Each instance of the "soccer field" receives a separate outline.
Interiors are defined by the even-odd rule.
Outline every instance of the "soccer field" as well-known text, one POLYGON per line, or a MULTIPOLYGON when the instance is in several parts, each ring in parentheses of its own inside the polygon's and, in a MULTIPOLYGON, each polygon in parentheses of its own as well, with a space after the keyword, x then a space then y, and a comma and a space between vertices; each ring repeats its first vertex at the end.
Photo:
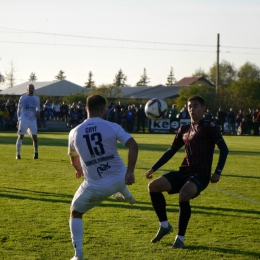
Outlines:
MULTIPOLYGON (((220 182, 216 184, 212 184, 198 197, 191 201, 192 213, 185 239, 185 248, 181 250, 172 250, 171 246, 177 232, 178 210, 178 196, 165 194, 169 220, 175 231, 154 245, 149 242, 156 233, 158 228, 158 221, 151 205, 150 198, 147 192, 147 185, 149 181, 143 175, 171 144, 174 135, 164 134, 132 134, 139 145, 139 155, 135 173, 137 182, 129 188, 137 200, 136 204, 132 205, 109 198, 100 205, 84 215, 84 251, 86 259, 97 260, 105 260, 124 259, 137 260, 141 259, 151 260, 187 259, 191 260, 206 259, 233 259, 237 260, 260 259, 260 161, 260 137, 248 136, 224 136, 229 149, 229 155, 220 182)), ((39 160, 33 160, 33 150, 32 141, 27 134, 24 139, 21 154, 22 160, 15 160, 15 145, 17 137, 16 133, 0 133, 1 168, 0 181, 0 201, 1 205, 0 224, 0 260, 8 260, 68 260, 74 255, 68 223, 70 202, 74 193, 83 179, 79 180, 74 177, 74 171, 69 162, 69 157, 67 153, 67 141, 68 133, 39 133, 39 160)), ((183 148, 166 164, 154 174, 154 178, 169 170, 177 170, 184 156, 183 148)), ((119 152, 125 163, 127 159, 127 150, 119 144, 119 152)), ((216 148, 214 157, 213 170, 217 163, 218 149, 216 148)))

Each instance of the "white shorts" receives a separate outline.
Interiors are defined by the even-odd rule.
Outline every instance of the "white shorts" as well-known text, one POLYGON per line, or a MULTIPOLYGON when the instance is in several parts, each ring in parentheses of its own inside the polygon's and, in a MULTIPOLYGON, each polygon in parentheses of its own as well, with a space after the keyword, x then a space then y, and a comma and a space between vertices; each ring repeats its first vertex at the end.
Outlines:
POLYGON ((27 133, 30 135, 37 135, 37 125, 36 120, 31 122, 26 121, 22 120, 20 120, 19 123, 17 134, 21 135, 25 135, 27 133))
POLYGON ((97 191, 93 190, 89 187, 85 187, 84 182, 82 183, 76 192, 73 198, 71 205, 71 209, 83 214, 84 213, 88 211, 94 207, 100 204, 101 202, 117 192, 119 192, 124 189, 126 185, 125 183, 125 179, 122 179, 122 180, 116 183, 105 189, 97 191))

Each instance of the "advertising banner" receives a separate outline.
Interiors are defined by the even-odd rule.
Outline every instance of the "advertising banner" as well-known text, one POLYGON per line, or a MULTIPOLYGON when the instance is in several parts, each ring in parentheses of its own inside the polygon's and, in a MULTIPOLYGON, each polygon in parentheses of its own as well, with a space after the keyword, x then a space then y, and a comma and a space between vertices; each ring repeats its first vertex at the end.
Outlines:
POLYGON ((178 119, 164 119, 156 121, 150 120, 149 121, 149 132, 152 133, 176 133, 179 128, 179 127, 190 122, 190 119, 180 119, 176 118, 178 119))

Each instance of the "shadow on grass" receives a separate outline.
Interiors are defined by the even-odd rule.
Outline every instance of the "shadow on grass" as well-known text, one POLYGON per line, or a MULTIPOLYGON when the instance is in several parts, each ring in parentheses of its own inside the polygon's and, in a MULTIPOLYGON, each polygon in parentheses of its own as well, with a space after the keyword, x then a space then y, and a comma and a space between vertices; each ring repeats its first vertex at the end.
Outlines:
POLYGON ((226 177, 230 177, 239 178, 254 179, 260 179, 260 177, 256 176, 241 175, 234 175, 224 174, 221 176, 226 177))
POLYGON ((259 259, 260 255, 260 253, 255 252, 243 251, 235 249, 221 248, 215 247, 197 246, 187 246, 183 249, 185 250, 198 251, 202 250, 207 251, 213 251, 221 253, 236 255, 244 255, 246 260, 247 256, 258 257, 255 259, 259 259))
MULTIPOLYGON (((39 191, 26 189, 10 188, 0 189, 0 198, 39 201, 45 202, 60 203, 70 204, 74 194, 63 194, 48 192, 39 191)), ((192 210, 192 214, 204 214, 211 215, 228 216, 241 217, 242 213, 244 217, 248 217, 252 219, 259 219, 260 211, 254 210, 238 209, 234 208, 212 207, 191 205, 192 210), (249 213, 252 216, 248 216, 249 213)), ((128 209, 132 208, 144 211, 154 211, 154 210, 150 202, 136 201, 135 205, 130 205, 124 201, 116 200, 110 197, 103 201, 108 203, 101 203, 98 207, 105 207, 124 208, 128 209)), ((179 204, 171 204, 167 203, 167 212, 179 212, 179 204)))

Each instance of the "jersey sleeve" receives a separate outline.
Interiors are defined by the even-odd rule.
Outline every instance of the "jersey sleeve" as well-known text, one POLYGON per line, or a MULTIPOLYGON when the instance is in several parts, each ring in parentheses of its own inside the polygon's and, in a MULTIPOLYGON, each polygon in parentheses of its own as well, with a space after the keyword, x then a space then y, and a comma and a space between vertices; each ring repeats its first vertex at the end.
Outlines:
POLYGON ((118 128, 116 129, 117 135, 117 140, 121 142, 120 143, 124 146, 125 146, 126 142, 131 138, 133 137, 120 126, 117 124, 114 125, 118 128))
POLYGON ((71 156, 78 156, 78 154, 75 148, 75 141, 74 137, 75 129, 72 129, 69 134, 68 145, 68 155, 71 156))

